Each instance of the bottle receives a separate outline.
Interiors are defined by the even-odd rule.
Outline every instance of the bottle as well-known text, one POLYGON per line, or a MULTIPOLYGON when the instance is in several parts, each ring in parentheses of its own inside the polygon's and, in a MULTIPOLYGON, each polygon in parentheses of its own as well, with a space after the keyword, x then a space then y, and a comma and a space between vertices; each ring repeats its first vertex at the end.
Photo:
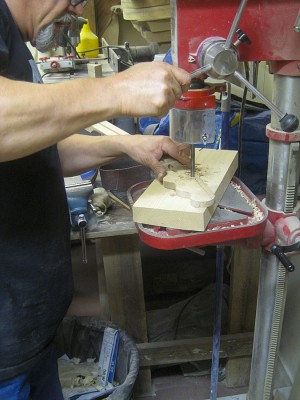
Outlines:
POLYGON ((99 41, 97 36, 91 31, 89 21, 90 20, 86 19, 87 22, 83 26, 80 33, 80 42, 77 46, 76 49, 79 54, 81 58, 87 57, 85 58, 94 58, 98 57, 99 53, 99 41), (94 51, 89 51, 89 50, 93 50, 94 51))

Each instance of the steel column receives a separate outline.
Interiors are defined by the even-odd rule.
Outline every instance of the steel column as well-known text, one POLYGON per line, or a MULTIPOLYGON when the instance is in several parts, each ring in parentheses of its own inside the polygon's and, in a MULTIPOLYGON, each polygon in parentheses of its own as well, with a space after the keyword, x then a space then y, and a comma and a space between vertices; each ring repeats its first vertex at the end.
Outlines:
MULTIPOLYGON (((271 400, 273 396, 274 377, 276 369, 276 363, 278 355, 287 289, 287 280, 288 274, 283 266, 276 257, 264 249, 262 257, 254 337, 252 363, 248 396, 248 400, 271 400)), ((287 214, 293 212, 296 202, 299 178, 299 143, 293 143, 277 141, 271 139, 269 145, 268 177, 267 182, 266 204, 269 209, 283 212, 287 214)), ((282 76, 276 75, 274 81, 274 90, 273 101, 275 105, 283 111, 295 114, 299 119, 300 97, 300 78, 282 76)), ((275 129, 280 129, 276 116, 272 115, 271 126, 275 129)))

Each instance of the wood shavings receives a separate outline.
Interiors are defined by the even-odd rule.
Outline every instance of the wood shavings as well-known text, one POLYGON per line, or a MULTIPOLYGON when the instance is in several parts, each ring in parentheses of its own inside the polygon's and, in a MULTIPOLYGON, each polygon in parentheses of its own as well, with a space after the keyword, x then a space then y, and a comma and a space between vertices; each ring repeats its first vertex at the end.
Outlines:
MULTIPOLYGON (((256 201, 255 199, 251 200, 249 198, 244 192, 241 187, 241 186, 235 183, 236 182, 231 182, 232 187, 237 191, 242 198, 246 201, 248 205, 252 208, 253 212, 252 216, 249 216, 247 221, 247 225, 255 224, 256 223, 263 220, 264 218, 264 214, 257 205, 256 201)), ((224 230, 229 228, 229 227, 228 225, 224 226, 217 225, 210 229, 207 229, 207 231, 211 231, 224 230)), ((235 228, 239 226, 245 226, 245 222, 240 222, 239 224, 235 224, 230 226, 230 227, 235 228)))
POLYGON ((107 384, 106 388, 100 385, 99 363, 94 359, 87 359, 84 363, 78 358, 70 359, 65 355, 58 359, 58 364, 59 378, 63 393, 64 400, 68 400, 74 396, 84 399, 105 398, 101 395, 109 395, 114 389, 116 385, 107 384))
MULTIPOLYGON (((248 204, 253 210, 253 218, 255 221, 259 221, 263 220, 264 216, 263 212, 260 210, 256 203, 255 199, 251 200, 248 198, 241 188, 241 186, 233 182, 231 182, 231 184, 234 188, 240 195, 241 197, 245 199, 248 204)), ((250 218, 249 218, 250 220, 252 219, 250 218)))

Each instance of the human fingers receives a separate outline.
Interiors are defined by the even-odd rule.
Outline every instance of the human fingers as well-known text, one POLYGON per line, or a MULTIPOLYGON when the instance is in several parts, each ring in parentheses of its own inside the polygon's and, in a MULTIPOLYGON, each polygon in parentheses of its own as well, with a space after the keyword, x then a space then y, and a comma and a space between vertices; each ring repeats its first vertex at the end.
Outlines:
POLYGON ((170 98, 170 109, 174 105, 175 101, 181 98, 182 94, 186 92, 189 88, 191 80, 190 75, 184 70, 173 66, 168 64, 162 63, 166 73, 165 80, 168 89, 172 95, 170 98))
POLYGON ((188 89, 190 81, 190 77, 187 72, 164 62, 153 62, 151 63, 141 63, 134 66, 114 77, 114 82, 117 82, 117 95, 116 99, 121 102, 120 113, 123 115, 130 115, 141 116, 146 115, 158 117, 164 116, 174 105, 176 100, 180 98, 182 94, 188 89))
POLYGON ((182 69, 174 66, 170 66, 171 68, 171 70, 175 80, 177 83, 180 89, 181 94, 186 92, 189 88, 191 82, 191 78, 189 73, 182 69))
POLYGON ((165 156, 168 156, 176 160, 185 166, 190 166, 190 146, 186 144, 173 141, 168 136, 148 136, 146 137, 142 135, 131 135, 122 137, 123 141, 122 149, 127 155, 141 164, 149 167, 153 172, 158 180, 162 181, 162 179, 166 174, 166 164, 159 161, 165 156))
POLYGON ((176 160, 186 167, 190 167, 190 146, 186 144, 181 143, 177 143, 173 141, 167 137, 163 137, 163 140, 161 144, 161 157, 158 159, 153 157, 150 162, 152 169, 156 177, 161 182, 163 178, 167 172, 166 164, 158 161, 160 160, 166 155, 176 160))
POLYGON ((155 159, 153 159, 151 163, 151 169, 153 172, 158 181, 162 182, 163 178, 166 174, 167 173, 167 169, 165 165, 157 160, 155 159))
POLYGON ((189 88, 190 80, 190 75, 184 70, 163 62, 153 62, 152 65, 152 73, 150 78, 149 76, 149 83, 153 89, 156 88, 155 92, 153 95, 153 100, 154 104, 156 104, 158 112, 156 116, 161 117, 165 115, 175 104, 176 100, 180 99, 183 93, 189 88))
POLYGON ((162 145, 162 150, 164 154, 167 154, 185 166, 190 166, 190 147, 188 144, 176 142, 172 140, 168 137, 165 137, 165 139, 162 145))

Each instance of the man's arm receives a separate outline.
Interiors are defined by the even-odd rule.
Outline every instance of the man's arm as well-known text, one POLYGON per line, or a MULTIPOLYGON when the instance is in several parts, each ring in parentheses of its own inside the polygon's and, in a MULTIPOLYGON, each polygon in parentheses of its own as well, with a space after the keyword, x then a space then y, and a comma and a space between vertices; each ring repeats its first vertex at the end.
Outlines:
POLYGON ((33 153, 65 139, 74 133, 103 120, 108 120, 116 116, 140 116, 147 115, 160 117, 167 113, 181 94, 188 89, 190 81, 189 73, 165 63, 152 62, 138 64, 118 74, 104 78, 95 79, 91 78, 78 79, 57 84, 47 84, 42 85, 15 81, 0 77, 1 90, 0 95, 0 162, 19 158, 33 153))
POLYGON ((150 167, 158 179, 162 179, 165 174, 165 166, 158 161, 165 155, 170 156, 185 165, 189 165, 189 146, 184 144, 174 143, 169 137, 163 136, 145 136, 141 135, 109 136, 93 136, 76 134, 69 137, 58 144, 59 153, 64 176, 74 176, 108 163, 125 155, 130 157, 141 164, 150 167))

